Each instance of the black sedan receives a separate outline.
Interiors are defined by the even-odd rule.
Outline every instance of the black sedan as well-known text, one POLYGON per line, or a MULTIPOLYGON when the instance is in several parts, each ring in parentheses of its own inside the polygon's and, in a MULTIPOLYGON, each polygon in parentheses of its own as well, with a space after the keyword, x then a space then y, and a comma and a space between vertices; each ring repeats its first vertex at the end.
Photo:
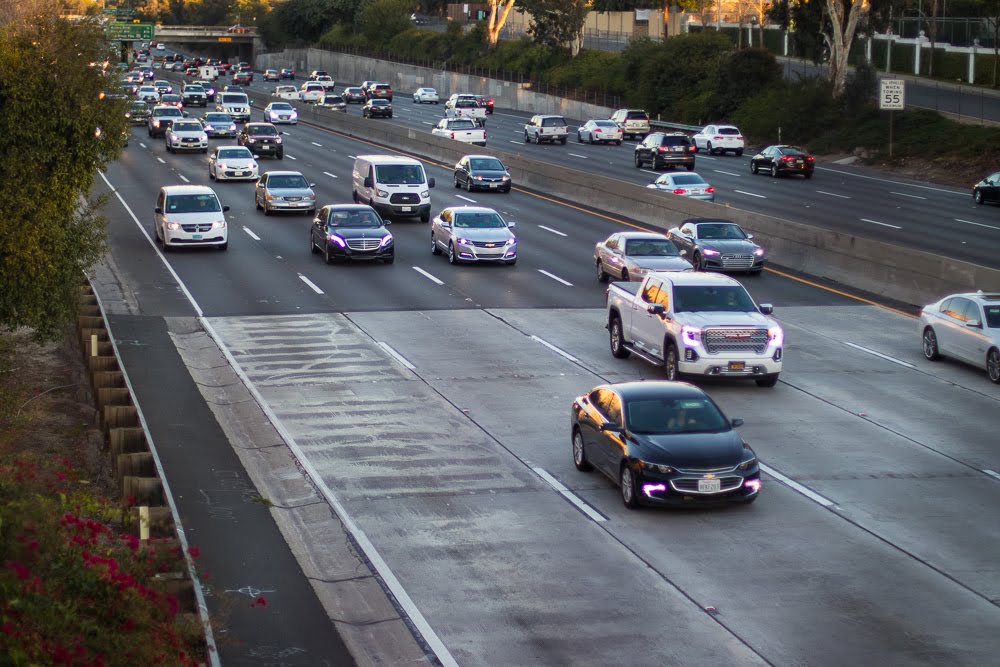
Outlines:
POLYGON ((294 68, 282 68, 279 73, 280 79, 284 80, 285 79, 291 80, 295 80, 296 76, 294 68))
POLYGON ((367 101, 367 98, 364 89, 359 87, 346 87, 343 92, 342 95, 348 104, 354 103, 363 104, 367 101))
POLYGON ((753 235, 747 233, 736 223, 728 220, 696 218, 686 220, 678 227, 668 230, 668 236, 677 248, 681 256, 690 261, 696 270, 747 271, 753 274, 761 273, 765 265, 765 249, 753 242, 753 235))
POLYGON ((766 170, 771 176, 776 178, 783 175, 800 174, 808 179, 813 176, 815 165, 815 157, 799 147, 783 145, 774 145, 767 147, 751 158, 750 167, 751 173, 758 174, 760 170, 766 170))
POLYGON ((1000 202, 1000 172, 996 172, 979 181, 973 188, 973 197, 976 204, 992 203, 996 203, 1000 202))
POLYGON ((454 174, 454 183, 456 188, 465 187, 467 191, 471 192, 475 189, 499 191, 509 193, 511 189, 511 180, 509 172, 502 162, 495 157, 484 155, 466 155, 456 164, 454 174))
POLYGON ((362 116, 366 118, 373 118, 377 117, 390 118, 394 117, 391 103, 387 100, 378 98, 374 98, 367 101, 362 109, 362 116))
POLYGON ((383 221, 375 210, 368 205, 345 204, 323 206, 314 218, 310 236, 310 248, 313 253, 323 253, 327 265, 339 259, 350 260, 381 260, 388 265, 394 262, 394 244, 392 235, 385 227, 389 222, 383 221))
POLYGON ((477 105, 481 107, 486 108, 488 115, 492 115, 494 112, 495 99, 482 95, 476 95, 476 101, 477 105))
POLYGON ((571 420, 572 453, 576 469, 586 472, 595 468, 620 485, 623 502, 630 509, 643 505, 698 505, 754 502, 760 492, 760 469, 755 453, 734 428, 743 424, 741 419, 728 419, 714 402, 700 389, 687 383, 659 381, 640 381, 599 386, 573 402, 571 420))

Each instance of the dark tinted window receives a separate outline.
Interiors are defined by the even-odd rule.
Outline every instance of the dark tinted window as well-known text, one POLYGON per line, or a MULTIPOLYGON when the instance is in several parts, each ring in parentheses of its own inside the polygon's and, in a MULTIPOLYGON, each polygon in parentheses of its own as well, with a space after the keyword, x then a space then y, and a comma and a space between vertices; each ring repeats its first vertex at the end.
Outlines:
POLYGON ((453 224, 455 228, 472 228, 476 229, 499 228, 504 228, 506 225, 497 213, 493 212, 481 212, 469 213, 465 213, 455 214, 453 224))
POLYGON ((559 117, 552 117, 543 119, 542 124, 543 127, 554 127, 565 126, 567 123, 563 118, 559 117))
POLYGON ((346 210, 331 210, 328 222, 328 227, 347 227, 376 228, 382 226, 382 221, 374 211, 362 209, 350 209, 346 210))
POLYGON ((250 134, 260 136, 277 136, 278 133, 275 127, 268 125, 261 125, 247 128, 247 133, 250 134))
POLYGON ((674 135, 664 135, 660 145, 666 146, 689 145, 689 140, 686 136, 674 135))
POLYGON ((677 256, 678 252, 675 245, 667 239, 632 239, 627 241, 626 246, 626 255, 631 256, 645 256, 649 257, 660 256, 677 256))
POLYGON ((740 135, 738 129, 730 127, 722 127, 718 129, 718 134, 723 135, 740 135))
POLYGON ((746 235, 738 225, 730 223, 703 223, 698 225, 697 230, 699 239, 745 239, 746 235))
POLYGON ((779 153, 783 155, 804 155, 806 154, 803 150, 796 147, 786 147, 779 149, 779 153))
POLYGON ((626 405, 626 412, 628 419, 628 428, 635 433, 658 434, 708 432, 730 430, 730 425, 724 416, 714 403, 706 398, 662 399, 653 399, 629 400, 626 405))
POLYGON ((756 307, 746 290, 741 286, 694 286, 674 285, 674 312, 757 312, 756 307))
POLYGON ((985 315, 985 325, 990 328, 1000 328, 1000 305, 988 305, 983 307, 985 315))
POLYGON ((470 160, 471 168, 475 170, 491 170, 500 171, 504 169, 503 165, 498 159, 492 158, 477 158, 470 160))
POLYGON ((627 119, 638 120, 648 120, 648 115, 643 111, 629 111, 626 116, 627 119))

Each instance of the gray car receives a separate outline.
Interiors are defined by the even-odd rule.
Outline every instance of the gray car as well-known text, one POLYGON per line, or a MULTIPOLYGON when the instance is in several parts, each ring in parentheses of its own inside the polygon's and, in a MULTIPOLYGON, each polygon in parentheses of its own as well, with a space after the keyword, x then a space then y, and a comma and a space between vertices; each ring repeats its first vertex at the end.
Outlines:
POLYGON ((693 267, 690 262, 681 257, 676 247, 667 236, 658 233, 634 231, 616 233, 596 244, 594 256, 598 280, 606 283, 611 277, 625 281, 642 280, 647 273, 657 271, 691 271, 693 267))
POLYGON ((748 234, 735 222, 718 219, 698 219, 685 220, 680 227, 669 230, 668 235, 683 256, 691 261, 696 270, 746 271, 752 274, 758 274, 763 270, 766 261, 764 248, 754 243, 752 234, 748 234))
POLYGON ((923 353, 928 360, 936 361, 948 356, 986 370, 989 378, 994 383, 1000 384, 1000 292, 985 293, 981 290, 975 293, 954 294, 923 308, 919 319, 923 353))
POLYGON ((275 211, 304 211, 312 215, 316 210, 315 184, 309 182, 299 171, 268 171, 260 175, 255 187, 255 202, 257 210, 263 210, 266 215, 270 215, 275 211))
POLYGON ((667 173, 660 176, 652 183, 646 186, 648 188, 668 192, 676 195, 706 201, 715 201, 715 189, 698 174, 694 172, 685 172, 683 173, 667 173))
POLYGON ((432 222, 431 233, 432 253, 436 255, 446 252, 449 262, 453 264, 468 262, 501 262, 508 265, 515 265, 517 257, 517 240, 512 231, 516 223, 506 221, 493 209, 476 206, 456 206, 444 209, 432 222))

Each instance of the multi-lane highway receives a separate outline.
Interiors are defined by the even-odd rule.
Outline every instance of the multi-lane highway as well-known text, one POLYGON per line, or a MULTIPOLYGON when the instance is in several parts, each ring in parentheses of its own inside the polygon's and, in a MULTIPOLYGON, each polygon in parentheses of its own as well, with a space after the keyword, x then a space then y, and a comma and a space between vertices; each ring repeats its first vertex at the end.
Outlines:
MULTIPOLYGON (((762 496, 752 507, 691 511, 627 511, 610 481, 574 470, 567 427, 570 401, 601 382, 658 377, 656 368, 611 357, 602 323, 604 290, 593 275, 593 244, 628 223, 526 192, 471 194, 452 189, 448 165, 431 165, 433 210, 469 202, 492 206, 518 223, 519 261, 516 266, 453 266, 430 252, 428 225, 394 220, 395 264, 327 266, 307 249, 308 217, 266 216, 255 210, 251 183, 214 184, 229 212, 230 250, 162 253, 150 240, 154 195, 163 184, 209 183, 205 155, 173 155, 139 129, 120 160, 109 168, 96 191, 117 190, 108 207, 110 263, 136 314, 117 316, 119 326, 203 314, 297 452, 371 542, 440 644, 435 653, 448 665, 740 664, 807 665, 860 664, 925 665, 992 663, 998 649, 1000 523, 990 518, 1000 499, 1000 457, 994 437, 1000 392, 980 370, 923 360, 914 319, 774 272, 745 280, 756 300, 774 303, 789 340, 782 380, 772 391, 741 383, 703 384, 729 415, 747 419, 743 432, 766 466, 762 496)), ((715 183, 773 200, 793 190, 809 200, 833 202, 809 212, 847 229, 857 226, 859 192, 883 206, 863 215, 908 230, 914 223, 886 207, 893 191, 928 199, 897 202, 913 215, 937 205, 967 206, 970 198, 940 190, 822 170, 812 182, 750 177, 744 160, 726 157, 700 162, 734 174, 715 183)), ((298 169, 314 182, 320 203, 350 201, 352 156, 389 150, 303 124, 285 129, 285 160, 261 162, 261 169, 298 169)), ((498 111, 488 122, 491 144, 635 181, 653 177, 629 167, 629 147, 524 146, 517 131, 522 115, 498 111)), ((414 107, 400 94, 394 121, 424 127, 443 107, 414 107)), ((146 400, 168 404, 173 397, 149 379, 146 400)), ((141 325, 128 329, 134 345, 151 345, 141 325)), ((317 664, 316 656, 292 653, 287 664, 317 664)), ((975 228, 968 245, 999 229, 975 228)), ((225 571, 215 573, 219 588, 230 588, 225 571)), ((143 347, 149 358, 167 351, 143 347)), ((319 554, 332 545, 311 544, 319 554)))

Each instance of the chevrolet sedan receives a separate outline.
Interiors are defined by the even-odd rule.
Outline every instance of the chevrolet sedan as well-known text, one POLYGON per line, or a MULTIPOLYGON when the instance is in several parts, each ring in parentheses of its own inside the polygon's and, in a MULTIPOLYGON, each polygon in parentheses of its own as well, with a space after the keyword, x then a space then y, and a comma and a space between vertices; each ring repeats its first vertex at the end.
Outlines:
POLYGON ((601 385, 574 400, 571 407, 571 440, 574 465, 579 471, 588 472, 596 469, 618 484, 624 505, 631 510, 642 506, 746 504, 756 501, 761 485, 759 464, 755 453, 735 429, 743 424, 743 419, 729 419, 702 389, 683 382, 641 381, 601 385))
POLYGON ((515 265, 517 257, 517 240, 512 231, 515 223, 506 221, 493 209, 475 206, 456 206, 444 209, 432 222, 431 235, 432 254, 438 255, 446 251, 449 263, 454 264, 465 262, 501 262, 508 265, 515 265))
POLYGON ((509 193, 511 189, 511 180, 509 172, 500 160, 494 157, 486 155, 469 155, 464 157, 455 165, 454 182, 456 188, 464 187, 469 192, 477 189, 498 191, 509 193))
POLYGON ((603 241, 596 243, 594 257, 598 281, 603 283, 614 277, 624 281, 641 280, 647 273, 655 271, 692 271, 692 264, 681 256, 676 247, 666 235, 650 232, 628 231, 613 234, 603 241))

